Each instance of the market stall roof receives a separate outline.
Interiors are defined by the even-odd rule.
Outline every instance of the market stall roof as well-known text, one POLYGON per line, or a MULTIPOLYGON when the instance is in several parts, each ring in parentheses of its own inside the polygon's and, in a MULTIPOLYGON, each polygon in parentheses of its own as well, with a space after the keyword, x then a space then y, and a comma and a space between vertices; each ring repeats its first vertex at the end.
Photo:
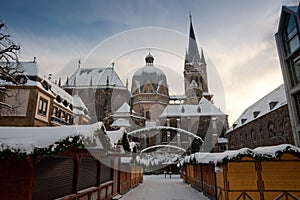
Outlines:
POLYGON ((289 144, 283 144, 277 146, 259 147, 255 149, 244 148, 237 150, 231 150, 220 153, 198 153, 192 154, 186 157, 180 161, 180 165, 182 166, 186 163, 210 164, 222 164, 226 163, 230 161, 240 160, 243 157, 250 157, 254 159, 267 159, 265 160, 271 159, 275 159, 281 157, 283 153, 290 153, 297 156, 298 157, 300 157, 300 148, 297 147, 289 144))
POLYGON ((110 143, 110 140, 106 134, 106 131, 102 122, 99 122, 94 124, 88 125, 67 126, 47 127, 0 127, 0 154, 6 151, 21 153, 27 155, 33 154, 36 149, 47 149, 54 152, 63 146, 74 145, 78 145, 82 144, 87 148, 106 149, 107 145, 103 143, 110 143))

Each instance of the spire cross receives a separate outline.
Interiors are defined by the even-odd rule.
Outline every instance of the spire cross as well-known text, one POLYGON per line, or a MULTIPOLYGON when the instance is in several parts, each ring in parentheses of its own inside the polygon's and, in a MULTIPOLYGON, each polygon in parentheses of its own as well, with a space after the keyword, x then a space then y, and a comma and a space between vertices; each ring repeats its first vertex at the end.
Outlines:
POLYGON ((188 12, 190 13, 189 18, 190 16, 190 22, 192 22, 192 17, 191 10, 188 12))

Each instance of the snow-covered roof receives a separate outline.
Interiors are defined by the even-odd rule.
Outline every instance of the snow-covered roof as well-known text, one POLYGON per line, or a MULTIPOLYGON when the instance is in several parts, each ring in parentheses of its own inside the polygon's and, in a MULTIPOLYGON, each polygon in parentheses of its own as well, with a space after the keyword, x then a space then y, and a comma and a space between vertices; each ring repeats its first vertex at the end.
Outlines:
POLYGON ((152 65, 147 64, 146 65, 138 69, 134 74, 132 78, 132 91, 131 89, 132 93, 134 89, 138 89, 140 92, 140 88, 144 86, 147 82, 150 82, 154 88, 154 89, 158 91, 159 87, 162 85, 167 86, 167 79, 165 73, 160 69, 151 64, 152 65))
MULTIPOLYGON (((16 62, 10 62, 9 64, 12 70, 17 70, 21 72, 25 75, 28 76, 40 76, 37 63, 34 61, 25 62, 21 61, 18 65, 16 62)), ((3 64, 3 62, 0 63, 3 64)))
MULTIPOLYGON (((39 88, 51 95, 55 97, 60 96, 61 101, 60 102, 56 101, 55 102, 62 105, 63 107, 63 101, 66 99, 67 103, 65 107, 69 109, 67 106, 71 104, 72 104, 73 99, 74 98, 56 84, 50 80, 46 79, 48 78, 42 77, 39 73, 38 65, 35 61, 31 61, 29 62, 20 62, 18 66, 16 62, 14 62, 10 63, 13 70, 18 70, 21 74, 27 76, 27 81, 21 86, 34 86, 39 88), (44 86, 47 85, 47 87, 44 86)), ((15 84, 7 82, 8 81, 1 80, 0 83, 2 85, 15 85, 15 84)))
POLYGON ((87 112, 88 110, 86 106, 83 102, 81 98, 78 94, 75 94, 73 97, 73 107, 78 109, 82 111, 86 110, 87 112))
POLYGON ((69 104, 73 102, 73 97, 68 93, 56 84, 51 81, 47 81, 47 82, 51 87, 51 91, 55 96, 59 95, 62 99, 67 101, 69 104))
POLYGON ((225 115, 221 110, 216 107, 208 100, 204 97, 202 97, 198 105, 182 104, 181 105, 175 104, 170 104, 165 108, 163 112, 160 116, 160 118, 172 117, 176 117, 180 116, 182 117, 195 116, 214 116, 225 115))
POLYGON ((156 122, 152 122, 146 121, 145 123, 145 127, 148 128, 155 127, 156 126, 156 122))
POLYGON ((112 131, 107 131, 107 134, 110 139, 112 147, 113 146, 115 146, 122 137, 124 133, 125 132, 127 131, 123 128, 118 129, 120 130, 112 131))
POLYGON ((228 133, 240 127, 244 126, 244 125, 253 121, 271 112, 272 112, 285 105, 287 105, 287 101, 285 91, 284 85, 282 84, 274 90, 252 105, 245 110, 240 116, 233 124, 233 126, 226 132, 228 133))
POLYGON ((65 84, 64 87, 68 87, 87 88, 105 88, 107 84, 107 77, 108 79, 108 86, 110 87, 122 89, 126 89, 126 88, 117 74, 113 68, 78 68, 71 76, 68 81, 68 85, 65 84))
POLYGON ((289 144, 281 144, 283 145, 264 147, 259 147, 253 150, 248 148, 244 148, 237 150, 231 150, 220 153, 196 153, 186 157, 180 161, 180 165, 182 166, 186 163, 190 163, 213 164, 217 165, 218 164, 225 164, 229 161, 233 161, 238 160, 245 156, 250 157, 254 159, 273 159, 281 157, 283 153, 290 153, 300 158, 300 148, 297 147, 289 144))
POLYGON ((121 157, 120 159, 120 163, 123 164, 130 164, 131 163, 132 157, 121 157))
POLYGON ((219 138, 217 139, 218 143, 219 144, 223 144, 228 143, 228 139, 224 138, 219 138))
POLYGON ((124 102, 126 103, 124 103, 120 106, 116 112, 117 113, 130 113, 130 105, 129 107, 128 103, 124 102))
POLYGON ((123 118, 119 118, 117 119, 109 126, 114 127, 131 127, 130 122, 129 124, 129 120, 123 118))
POLYGON ((105 129, 103 123, 99 122, 94 124, 88 125, 67 126, 47 127, 0 127, 0 153, 8 150, 13 151, 17 151, 28 155, 34 153, 35 149, 48 148, 52 151, 56 151, 60 147, 59 143, 67 139, 69 143, 72 143, 74 138, 79 135, 80 140, 75 142, 82 142, 88 148, 95 148, 104 149, 103 140, 100 140, 99 134, 104 134, 107 141, 110 139, 106 136, 105 129), (92 139, 94 141, 93 146, 85 142, 92 139))

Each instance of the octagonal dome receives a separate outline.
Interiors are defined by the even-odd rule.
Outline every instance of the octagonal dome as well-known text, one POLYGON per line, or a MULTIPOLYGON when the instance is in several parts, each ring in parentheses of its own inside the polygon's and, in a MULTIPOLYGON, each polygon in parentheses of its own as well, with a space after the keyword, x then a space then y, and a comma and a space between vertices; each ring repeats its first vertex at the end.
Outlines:
POLYGON ((159 91, 160 86, 163 86, 167 88, 167 79, 165 74, 162 70, 158 68, 153 65, 154 58, 150 53, 145 57, 146 64, 145 66, 137 70, 134 74, 132 80, 132 93, 137 89, 141 92, 143 88, 146 83, 151 83, 152 87, 154 88, 155 92, 159 91))

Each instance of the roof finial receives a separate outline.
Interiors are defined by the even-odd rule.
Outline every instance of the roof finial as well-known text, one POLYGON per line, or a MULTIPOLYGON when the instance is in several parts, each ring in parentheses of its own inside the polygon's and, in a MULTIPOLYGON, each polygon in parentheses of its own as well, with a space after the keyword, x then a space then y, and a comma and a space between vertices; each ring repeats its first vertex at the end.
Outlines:
POLYGON ((192 17, 191 10, 189 11, 190 23, 192 23, 192 17))

